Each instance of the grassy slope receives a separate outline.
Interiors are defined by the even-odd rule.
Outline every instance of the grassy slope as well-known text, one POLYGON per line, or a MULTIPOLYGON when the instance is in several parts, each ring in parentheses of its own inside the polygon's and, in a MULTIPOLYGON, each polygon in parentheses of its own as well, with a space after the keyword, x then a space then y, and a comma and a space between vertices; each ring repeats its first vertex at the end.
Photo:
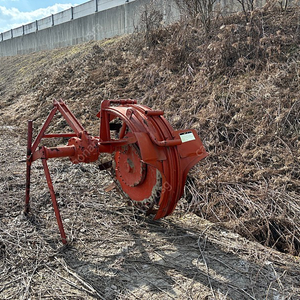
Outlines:
MULTIPOLYGON (((182 204, 185 208, 215 222, 219 222, 251 239, 284 252, 298 254, 300 249, 299 194, 300 127, 299 116, 300 109, 299 92, 299 10, 295 9, 289 12, 262 10, 253 13, 250 22, 246 23, 242 14, 215 21, 212 31, 208 37, 202 30, 185 23, 175 24, 165 29, 159 29, 149 35, 146 41, 142 35, 136 35, 23 56, 0 59, 0 69, 1 123, 19 126, 24 135, 26 128, 26 119, 33 118, 39 126, 49 112, 53 98, 63 98, 82 122, 92 133, 96 134, 98 125, 96 114, 99 109, 101 100, 108 98, 135 98, 153 108, 164 109, 167 118, 175 128, 196 128, 211 156, 192 170, 182 204)), ((65 123, 58 122, 56 127, 63 128, 65 123)))

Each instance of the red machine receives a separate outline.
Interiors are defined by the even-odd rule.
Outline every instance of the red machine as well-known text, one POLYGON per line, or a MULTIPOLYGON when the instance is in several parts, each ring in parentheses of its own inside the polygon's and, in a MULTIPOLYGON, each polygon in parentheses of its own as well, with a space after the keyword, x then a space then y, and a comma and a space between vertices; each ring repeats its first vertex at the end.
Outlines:
POLYGON ((145 206, 150 214, 155 214, 155 220, 164 217, 172 213, 182 195, 187 175, 189 171, 193 166, 207 155, 202 143, 195 130, 181 130, 175 131, 163 116, 163 111, 155 111, 146 106, 137 104, 136 100, 104 100, 101 104, 101 109, 97 116, 100 118, 100 130, 99 137, 91 136, 83 127, 64 102, 55 100, 53 108, 33 143, 32 138, 33 134, 32 121, 28 121, 27 163, 25 213, 29 213, 30 176, 32 163, 38 159, 42 160, 43 166, 53 205, 63 244, 67 243, 66 238, 47 163, 49 158, 69 157, 72 163, 90 163, 96 161, 101 153, 112 153, 113 161, 101 165, 100 169, 111 168, 119 186, 130 199, 145 206), (47 128, 57 111, 59 111, 73 131, 72 133, 46 133, 47 128), (67 145, 62 147, 54 147, 39 146, 42 139, 56 138, 58 137, 69 138, 67 145))

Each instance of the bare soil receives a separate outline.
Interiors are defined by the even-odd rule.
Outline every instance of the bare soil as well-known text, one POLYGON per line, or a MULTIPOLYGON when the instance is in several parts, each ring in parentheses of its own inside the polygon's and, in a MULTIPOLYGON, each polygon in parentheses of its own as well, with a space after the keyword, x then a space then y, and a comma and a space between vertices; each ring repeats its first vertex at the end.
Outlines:
MULTIPOLYGON (((300 196, 299 166, 300 154, 299 47, 299 9, 283 12, 266 7, 253 13, 248 23, 242 14, 215 20, 210 36, 202 28, 183 22, 143 34, 90 43, 62 49, 0 59, 0 161, 0 299, 275 299, 300 299, 299 268, 300 236, 300 196), (100 172, 96 164, 72 165, 67 159, 48 161, 63 220, 70 244, 62 246, 41 163, 34 164, 32 177, 31 214, 26 218, 23 213, 25 185, 26 119, 33 119, 36 132, 51 109, 53 98, 62 98, 92 135, 97 135, 99 121, 96 116, 101 100, 109 98, 133 98, 154 108, 165 110, 165 115, 175 128, 196 128, 210 155, 190 172, 185 193, 173 215, 157 222, 145 216, 114 190, 107 194, 104 190, 113 180, 106 172, 100 172)), ((66 123, 57 117, 51 128, 57 131, 66 131, 66 123)), ((54 140, 53 144, 66 142, 54 140)))
POLYGON ((180 208, 172 216, 155 222, 130 206, 115 192, 105 193, 104 188, 112 182, 108 174, 99 172, 96 165, 73 165, 67 161, 60 162, 54 161, 49 162, 64 224, 70 243, 66 246, 62 246, 42 167, 39 163, 33 169, 31 212, 29 218, 23 215, 24 195, 24 162, 25 140, 16 133, 18 128, 1 126, 1 192, 0 263, 1 269, 0 295, 1 299, 187 299, 299 299, 299 258, 283 254, 250 241, 233 232, 199 217, 180 208))

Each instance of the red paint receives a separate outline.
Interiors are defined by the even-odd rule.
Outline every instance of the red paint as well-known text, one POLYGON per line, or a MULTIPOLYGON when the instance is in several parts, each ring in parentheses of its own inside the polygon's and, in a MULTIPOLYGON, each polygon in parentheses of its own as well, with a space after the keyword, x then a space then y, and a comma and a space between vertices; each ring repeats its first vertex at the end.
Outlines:
POLYGON ((26 189, 25 210, 27 214, 29 210, 30 176, 31 164, 41 158, 63 244, 67 242, 46 160, 52 158, 69 157, 72 163, 88 163, 96 161, 101 153, 114 153, 116 179, 118 180, 123 191, 134 201, 142 201, 151 198, 155 200, 158 207, 156 211, 155 220, 164 217, 172 213, 182 195, 188 170, 207 155, 202 143, 195 130, 185 130, 175 131, 163 116, 163 111, 153 111, 149 107, 137 104, 136 100, 126 99, 119 100, 104 100, 101 104, 101 110, 97 115, 100 119, 100 132, 99 137, 93 137, 86 131, 64 102, 60 101, 54 101, 54 106, 32 145, 32 121, 28 122, 27 168, 26 175, 26 189), (73 131, 72 133, 62 133, 44 134, 57 111, 59 111, 73 131), (38 148, 42 139, 54 138, 59 137, 69 138, 67 146, 50 148, 43 146, 38 148), (114 122, 115 135, 110 128, 110 122, 114 122), (188 142, 181 138, 187 132, 188 142))

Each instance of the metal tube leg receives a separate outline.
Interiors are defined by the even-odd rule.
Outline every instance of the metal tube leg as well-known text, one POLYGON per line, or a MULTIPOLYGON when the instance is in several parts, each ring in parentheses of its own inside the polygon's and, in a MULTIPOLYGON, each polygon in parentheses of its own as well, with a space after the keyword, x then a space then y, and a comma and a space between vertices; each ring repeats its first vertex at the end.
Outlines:
POLYGON ((26 191, 25 202, 25 206, 24 210, 25 214, 28 214, 30 209, 29 201, 30 199, 30 182, 31 168, 31 164, 32 144, 32 127, 33 129, 32 123, 33 123, 30 119, 28 122, 28 132, 27 147, 27 151, 26 170, 26 191))
POLYGON ((31 167, 31 163, 27 161, 26 178, 26 191, 25 202, 24 213, 27 214, 29 213, 30 207, 29 201, 30 199, 30 183, 31 167))
POLYGON ((56 198, 52 182, 50 175, 49 169, 47 164, 46 159, 42 159, 42 163, 43 165, 46 178, 50 193, 53 206, 55 213, 62 240, 62 243, 65 244, 67 243, 66 237, 63 226, 56 198))

